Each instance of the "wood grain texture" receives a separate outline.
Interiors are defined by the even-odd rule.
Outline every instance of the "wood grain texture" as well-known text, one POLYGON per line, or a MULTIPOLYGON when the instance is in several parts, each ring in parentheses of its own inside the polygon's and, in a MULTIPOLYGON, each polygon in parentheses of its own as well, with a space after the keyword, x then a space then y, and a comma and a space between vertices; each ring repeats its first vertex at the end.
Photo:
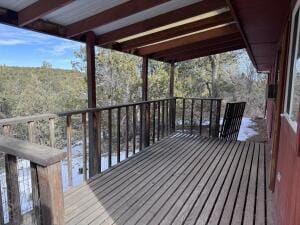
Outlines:
POLYGON ((134 224, 210 224, 217 225, 242 224, 246 225, 259 224, 268 225, 265 219, 265 212, 269 210, 266 204, 269 197, 265 179, 265 151, 264 144, 251 143, 234 141, 224 141, 216 139, 206 138, 194 135, 176 133, 161 140, 134 156, 115 166, 89 183, 65 195, 65 204, 66 210, 65 219, 67 224, 103 224, 107 225, 134 224))
POLYGON ((20 158, 28 160, 34 163, 42 166, 46 166, 54 164, 61 161, 66 156, 64 152, 60 150, 55 149, 45 146, 43 146, 16 139, 15 138, 5 137, 0 136, 0 148, 1 152, 2 152, 16 156, 20 158))

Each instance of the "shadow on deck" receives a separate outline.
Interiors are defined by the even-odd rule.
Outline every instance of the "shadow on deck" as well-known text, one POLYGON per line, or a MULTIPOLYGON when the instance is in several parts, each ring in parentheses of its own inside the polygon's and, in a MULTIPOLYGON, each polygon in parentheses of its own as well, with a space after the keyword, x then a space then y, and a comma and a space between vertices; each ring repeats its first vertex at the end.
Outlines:
POLYGON ((223 225, 230 224, 273 224, 271 193, 267 190, 269 153, 263 143, 233 142, 184 134, 176 134, 166 138, 114 167, 85 184, 65 194, 65 219, 67 224, 131 224, 219 224, 223 225))

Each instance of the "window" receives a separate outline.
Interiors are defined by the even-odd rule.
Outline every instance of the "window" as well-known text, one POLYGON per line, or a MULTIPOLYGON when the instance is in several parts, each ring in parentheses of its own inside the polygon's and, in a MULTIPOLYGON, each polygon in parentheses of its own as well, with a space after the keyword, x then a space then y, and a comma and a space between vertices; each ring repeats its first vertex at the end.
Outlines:
POLYGON ((300 25, 300 15, 299 17, 300 11, 300 1, 298 0, 296 7, 293 14, 292 32, 291 39, 290 54, 289 69, 286 92, 286 103, 285 110, 293 124, 297 125, 297 120, 299 111, 300 95, 300 25))

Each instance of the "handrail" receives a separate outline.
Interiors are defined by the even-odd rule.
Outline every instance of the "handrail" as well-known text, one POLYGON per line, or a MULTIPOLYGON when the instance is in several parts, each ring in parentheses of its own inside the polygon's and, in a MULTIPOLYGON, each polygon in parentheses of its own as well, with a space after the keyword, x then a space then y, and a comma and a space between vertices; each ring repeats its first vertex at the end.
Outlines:
POLYGON ((39 115, 28 116, 18 117, 3 119, 0 120, 0 126, 12 125, 22 123, 27 123, 36 121, 41 120, 50 119, 54 119, 58 117, 58 115, 56 114, 37 114, 39 115))
POLYGON ((36 121, 41 120, 50 119, 54 119, 58 117, 62 117, 66 116, 79 114, 86 113, 90 113, 107 110, 120 108, 128 106, 129 107, 131 106, 144 104, 157 102, 159 101, 163 101, 176 99, 205 100, 213 100, 220 101, 224 99, 220 98, 209 98, 187 97, 172 97, 170 98, 165 98, 147 101, 141 101, 133 103, 128 103, 110 106, 100 107, 94 108, 90 108, 79 110, 70 111, 62 112, 51 114, 43 114, 30 116, 18 117, 3 119, 0 120, 0 126, 11 125, 17 124, 20 123, 27 123, 36 121))
POLYGON ((121 104, 112 106, 101 107, 95 108, 90 108, 83 110, 67 111, 69 112, 58 113, 58 116, 62 117, 64 116, 80 114, 85 113, 91 113, 100 111, 109 110, 120 108, 122 108, 128 106, 128 107, 133 106, 145 104, 157 102, 161 101, 172 100, 176 99, 176 97, 171 97, 173 98, 166 98, 154 100, 147 101, 143 101, 132 103, 121 104))
POLYGON ((0 136, 0 152, 2 152, 24 159, 28 160, 38 165, 45 167, 52 165, 59 162, 65 158, 66 157, 66 153, 65 153, 61 150, 55 149, 45 146, 43 146, 24 141, 9 137, 0 136))
POLYGON ((199 97, 201 98, 197 97, 176 97, 176 99, 183 99, 198 100, 205 100, 203 101, 207 100, 220 101, 224 99, 220 98, 203 98, 199 97))

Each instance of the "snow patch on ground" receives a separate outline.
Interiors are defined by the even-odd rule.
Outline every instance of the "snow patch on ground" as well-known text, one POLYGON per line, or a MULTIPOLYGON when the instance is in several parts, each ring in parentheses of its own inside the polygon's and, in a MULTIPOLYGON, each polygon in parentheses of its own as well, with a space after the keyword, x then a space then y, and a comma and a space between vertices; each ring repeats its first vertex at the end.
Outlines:
POLYGON ((258 134, 253 128, 250 128, 254 126, 255 126, 255 122, 250 118, 243 118, 242 121, 238 137, 239 142, 240 141, 245 141, 250 138, 258 134))

